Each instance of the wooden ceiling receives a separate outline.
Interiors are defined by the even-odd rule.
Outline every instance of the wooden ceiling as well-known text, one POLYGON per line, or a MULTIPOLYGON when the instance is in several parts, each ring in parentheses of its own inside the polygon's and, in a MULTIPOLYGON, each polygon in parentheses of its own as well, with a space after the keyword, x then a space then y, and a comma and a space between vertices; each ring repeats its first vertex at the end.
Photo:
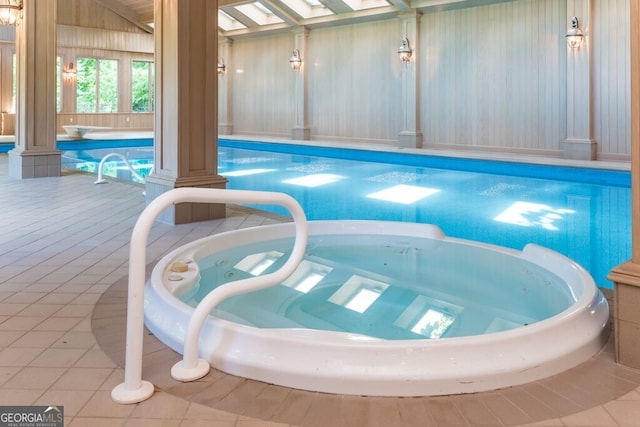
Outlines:
MULTIPOLYGON (((295 27, 303 26, 308 28, 332 26, 390 18, 404 11, 416 9, 425 13, 447 9, 462 8, 505 2, 514 0, 315 0, 319 5, 313 5, 314 0, 219 0, 219 24, 220 34, 231 38, 258 34, 264 32, 287 31, 295 27)), ((154 0, 94 0, 147 31, 152 32, 154 16, 154 0)))

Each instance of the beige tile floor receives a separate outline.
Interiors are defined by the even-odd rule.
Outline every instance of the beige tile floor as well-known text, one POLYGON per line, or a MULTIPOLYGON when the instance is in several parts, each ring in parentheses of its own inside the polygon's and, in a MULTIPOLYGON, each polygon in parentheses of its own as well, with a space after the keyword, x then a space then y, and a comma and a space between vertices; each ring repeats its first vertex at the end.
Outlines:
MULTIPOLYGON (((303 392, 238 379, 214 371, 201 383, 181 385, 171 383, 168 371, 158 368, 170 365, 176 356, 172 351, 145 343, 147 368, 144 375, 152 376, 158 390, 151 399, 135 405, 120 405, 111 401, 110 391, 124 379, 121 361, 122 341, 109 341, 111 332, 123 331, 116 324, 122 313, 122 289, 128 267, 128 245, 132 228, 144 205, 140 186, 119 182, 94 186, 95 176, 73 173, 57 178, 19 180, 7 177, 7 155, 0 155, 0 405, 63 405, 67 426, 225 426, 247 427, 293 425, 326 426, 396 425, 411 426, 507 426, 524 419, 531 426, 640 426, 640 372, 615 365, 609 346, 598 357, 564 376, 506 390, 454 398, 404 399, 396 400, 325 395, 305 396, 303 392), (116 325, 110 331, 104 328, 105 322, 116 325)), ((258 215, 243 209, 230 208, 227 219, 174 226, 158 223, 153 227, 147 259, 151 262, 173 248, 195 238, 227 230, 275 221, 274 217, 258 215)))

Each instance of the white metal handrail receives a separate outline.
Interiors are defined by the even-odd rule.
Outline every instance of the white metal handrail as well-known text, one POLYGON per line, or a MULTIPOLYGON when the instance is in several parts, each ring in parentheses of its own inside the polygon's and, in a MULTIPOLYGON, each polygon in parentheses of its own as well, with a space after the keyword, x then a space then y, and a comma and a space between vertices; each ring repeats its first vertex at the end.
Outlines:
POLYGON ((231 203, 278 204, 285 207, 291 214, 295 223, 296 233, 293 250, 286 263, 277 271, 267 275, 254 277, 225 284, 223 290, 208 295, 196 309, 189 325, 185 342, 185 363, 179 362, 182 366, 172 368, 172 374, 176 371, 194 379, 205 376, 209 369, 208 362, 197 359, 197 349, 192 348, 192 341, 197 346, 198 336, 207 313, 220 301, 230 296, 275 285, 288 277, 296 268, 302 259, 307 242, 307 221, 302 207, 290 196, 283 193, 184 187, 171 190, 162 194, 149 203, 138 219, 133 230, 130 244, 125 369, 125 381, 112 389, 111 398, 118 403, 138 403, 151 397, 155 388, 150 382, 142 380, 142 353, 144 330, 144 299, 146 252, 148 237, 153 224, 162 211, 173 204, 188 202, 213 203, 231 203), (193 378, 195 371, 201 375, 193 378), (187 350, 189 354, 187 361, 187 350))
POLYGON ((93 184, 101 184, 109 182, 103 178, 103 167, 107 159, 113 157, 119 157, 125 164, 134 176, 139 180, 143 182, 145 181, 145 178, 139 174, 137 172, 125 157, 119 153, 112 152, 106 155, 102 158, 100 163, 98 167, 98 179, 93 184))

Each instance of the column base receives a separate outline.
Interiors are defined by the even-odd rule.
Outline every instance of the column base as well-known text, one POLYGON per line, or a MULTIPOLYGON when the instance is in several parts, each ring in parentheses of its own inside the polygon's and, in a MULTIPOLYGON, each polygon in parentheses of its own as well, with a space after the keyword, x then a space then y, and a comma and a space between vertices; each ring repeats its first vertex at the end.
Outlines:
POLYGON ((422 148, 423 142, 423 134, 420 132, 415 132, 401 131, 398 136, 398 146, 402 148, 422 148))
MULTIPOLYGON (((180 203, 171 206, 163 211, 158 217, 158 221, 174 225, 203 221, 222 218, 226 217, 226 209, 225 204, 219 203, 180 203)), ((161 194, 174 188, 187 187, 210 188, 218 188, 222 189, 226 188, 227 179, 221 176, 180 179, 170 178, 154 175, 150 175, 145 182, 145 200, 147 204, 161 194)))
POLYGON ((597 156, 597 141, 590 139, 575 139, 567 138, 563 143, 563 158, 575 160, 596 160, 597 156))
POLYGON ((638 308, 640 304, 640 265, 631 262, 627 262, 614 268, 607 278, 614 282, 614 321, 615 343, 616 361, 621 364, 636 369, 640 369, 640 312, 638 308))
POLYGON ((9 177, 20 179, 51 177, 61 177, 61 158, 62 152, 57 150, 30 152, 32 151, 20 151, 13 149, 8 152, 9 164, 9 177))
POLYGON ((297 140, 310 140, 310 128, 296 127, 295 126, 292 130, 292 139, 297 140))

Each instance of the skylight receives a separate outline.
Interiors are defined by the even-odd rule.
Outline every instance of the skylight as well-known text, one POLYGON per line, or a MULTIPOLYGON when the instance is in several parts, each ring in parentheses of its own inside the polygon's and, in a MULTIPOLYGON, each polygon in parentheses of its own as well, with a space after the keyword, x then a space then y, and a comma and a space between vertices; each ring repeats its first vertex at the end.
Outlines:
POLYGON ((334 13, 317 0, 282 0, 283 4, 284 3, 297 13, 297 14, 306 19, 314 17, 330 15, 334 13))
POLYGON ((226 31, 244 29, 247 27, 241 23, 222 10, 218 10, 218 26, 226 31))
POLYGON ((264 6, 262 3, 258 2, 255 2, 252 4, 267 15, 273 14, 273 12, 264 6))
POLYGON ((285 22, 277 16, 269 9, 259 2, 254 2, 254 3, 235 6, 235 10, 236 9, 245 15, 253 21, 260 25, 264 25, 280 23, 285 22))
POLYGON ((350 8, 357 11, 358 10, 370 9, 389 6, 390 4, 385 0, 343 0, 350 8))

